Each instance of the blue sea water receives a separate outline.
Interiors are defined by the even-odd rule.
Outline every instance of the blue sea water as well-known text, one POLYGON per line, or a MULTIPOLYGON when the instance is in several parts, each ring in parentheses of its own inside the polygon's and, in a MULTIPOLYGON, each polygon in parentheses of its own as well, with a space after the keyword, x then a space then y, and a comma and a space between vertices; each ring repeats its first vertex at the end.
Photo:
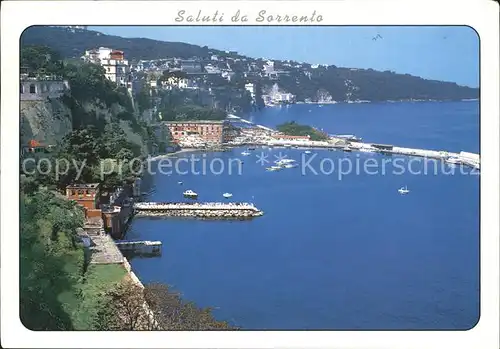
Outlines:
MULTIPOLYGON (((182 192, 189 188, 200 194, 199 201, 222 201, 224 191, 233 193, 232 201, 253 201, 266 215, 250 221, 216 221, 134 218, 127 239, 162 240, 164 254, 159 258, 131 259, 133 269, 144 283, 158 281, 170 284, 188 300, 215 308, 213 315, 246 329, 326 329, 337 330, 360 329, 470 329, 479 319, 479 175, 416 158, 317 150, 306 156, 301 149, 257 149, 248 157, 241 157, 242 148, 225 153, 195 154, 199 161, 195 171, 202 172, 202 162, 209 164, 218 158, 215 168, 217 173, 225 166, 224 173, 199 175, 193 173, 152 176, 155 192, 146 200, 153 201, 183 200, 182 192), (271 161, 280 152, 301 163, 301 167, 268 173, 256 160, 262 151, 271 161), (357 164, 351 173, 339 176, 340 167, 348 159, 357 164), (412 192, 402 197, 396 190, 405 184, 412 192), (235 157, 244 160, 240 174, 235 163, 229 164, 235 157), (367 173, 363 166, 369 162, 378 164, 367 173)), ((365 141, 439 150, 479 152, 479 107, 477 102, 422 102, 416 103, 340 104, 327 106, 303 105, 267 109, 246 117, 259 124, 273 126, 291 120, 321 128, 330 133, 358 135, 365 141)))

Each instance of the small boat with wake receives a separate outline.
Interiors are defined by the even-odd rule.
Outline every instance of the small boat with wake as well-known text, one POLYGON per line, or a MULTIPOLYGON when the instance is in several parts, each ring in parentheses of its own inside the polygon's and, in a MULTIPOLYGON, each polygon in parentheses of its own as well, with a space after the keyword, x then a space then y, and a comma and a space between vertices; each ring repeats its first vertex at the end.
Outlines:
POLYGON ((196 199, 198 196, 199 195, 195 192, 191 190, 187 190, 183 193, 184 197, 194 199, 196 199))
POLYGON ((408 194, 409 192, 408 188, 406 187, 408 186, 403 186, 405 187, 401 187, 399 190, 398 188, 398 192, 402 195, 408 194))

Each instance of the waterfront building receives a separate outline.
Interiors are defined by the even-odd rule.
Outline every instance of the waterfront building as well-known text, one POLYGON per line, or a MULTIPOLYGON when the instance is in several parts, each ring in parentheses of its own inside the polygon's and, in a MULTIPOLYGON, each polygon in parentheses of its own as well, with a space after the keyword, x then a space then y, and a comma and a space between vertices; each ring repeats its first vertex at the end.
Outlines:
POLYGON ((275 134, 271 136, 273 139, 281 141, 292 141, 290 140, 297 141, 308 141, 310 140, 310 136, 309 135, 303 136, 297 136, 281 134, 275 134))
POLYGON ((66 197, 70 200, 76 201, 78 205, 82 206, 85 211, 85 215, 87 218, 94 217, 101 217, 101 212, 99 208, 100 187, 99 183, 91 183, 89 184, 71 184, 66 187, 66 197))
POLYGON ((173 141, 181 141, 185 137, 191 135, 196 135, 202 140, 208 143, 214 143, 219 144, 223 142, 225 129, 226 131, 227 121, 207 120, 200 120, 196 121, 170 121, 166 122, 172 137, 173 141))

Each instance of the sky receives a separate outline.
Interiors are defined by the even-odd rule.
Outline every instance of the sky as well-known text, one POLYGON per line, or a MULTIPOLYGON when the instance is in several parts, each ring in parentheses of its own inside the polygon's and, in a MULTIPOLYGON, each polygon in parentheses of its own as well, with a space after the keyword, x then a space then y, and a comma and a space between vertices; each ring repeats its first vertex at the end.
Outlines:
POLYGON ((117 27, 89 27, 89 29, 124 37, 142 37, 164 41, 183 42, 209 47, 215 49, 236 51, 240 54, 256 58, 278 59, 283 60, 287 59, 314 64, 324 64, 342 67, 387 70, 419 76, 428 79, 455 82, 460 85, 479 87, 479 38, 472 28, 461 26, 450 27, 430 26, 423 27, 409 26, 405 27, 315 26, 306 27, 232 26, 165 26, 157 27, 151 26, 117 27), (373 41, 377 35, 383 37, 373 41))

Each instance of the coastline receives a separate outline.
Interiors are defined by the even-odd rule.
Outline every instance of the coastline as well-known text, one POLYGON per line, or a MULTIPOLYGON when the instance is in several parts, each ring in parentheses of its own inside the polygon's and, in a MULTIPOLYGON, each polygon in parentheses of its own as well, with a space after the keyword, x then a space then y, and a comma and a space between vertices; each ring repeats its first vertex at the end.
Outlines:
POLYGON ((210 149, 198 148, 184 148, 186 149, 181 149, 171 153, 157 155, 152 157, 149 157, 145 160, 149 161, 153 161, 160 160, 166 158, 173 157, 180 154, 193 152, 197 152, 209 150, 210 149))

